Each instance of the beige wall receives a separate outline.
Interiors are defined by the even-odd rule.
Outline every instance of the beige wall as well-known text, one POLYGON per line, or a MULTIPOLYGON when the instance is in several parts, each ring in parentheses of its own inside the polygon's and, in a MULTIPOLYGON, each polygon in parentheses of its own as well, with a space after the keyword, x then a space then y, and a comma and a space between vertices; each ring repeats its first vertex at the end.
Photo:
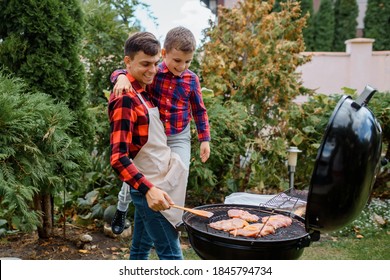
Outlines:
MULTIPOLYGON (((312 60, 304 65, 298 67, 297 72, 301 73, 301 79, 305 87, 315 89, 317 93, 323 93, 327 94, 338 93, 342 93, 341 88, 346 87, 355 89, 360 93, 368 83, 379 91, 390 91, 390 51, 372 51, 373 39, 359 38, 346 40, 346 52, 306 52, 301 54, 306 55, 312 55, 312 60)), ((297 100, 302 102, 302 97, 297 100)))
POLYGON ((224 0, 224 6, 228 8, 232 8, 237 4, 238 0, 224 0))

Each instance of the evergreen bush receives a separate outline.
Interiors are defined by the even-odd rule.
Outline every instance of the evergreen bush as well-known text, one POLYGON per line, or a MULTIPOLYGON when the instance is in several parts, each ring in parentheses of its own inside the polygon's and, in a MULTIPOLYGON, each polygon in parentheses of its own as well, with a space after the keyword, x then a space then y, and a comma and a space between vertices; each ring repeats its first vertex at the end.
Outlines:
POLYGON ((333 0, 322 0, 319 9, 315 15, 314 20, 314 51, 331 51, 333 46, 334 36, 335 16, 333 8, 333 0))
POLYGON ((335 26, 333 44, 332 51, 345 51, 345 41, 356 37, 357 20, 358 12, 358 6, 356 0, 336 0, 334 5, 335 21, 335 26))
POLYGON ((364 37, 375 39, 375 42, 372 48, 376 51, 386 50, 390 50, 390 1, 386 0, 367 0, 367 8, 364 20, 364 26, 365 24, 364 33, 364 37))
POLYGON ((0 2, 0 37, 1 41, 0 48, 0 63, 5 66, 18 77, 23 78, 31 89, 51 95, 58 102, 63 102, 75 113, 76 121, 72 135, 79 137, 85 147, 92 148, 94 133, 93 118, 87 108, 87 101, 85 75, 84 67, 80 60, 80 44, 83 32, 83 14, 78 0, 68 0, 64 1, 56 0, 24 1, 10 0, 0 2))
POLYGON ((64 103, 56 103, 53 98, 48 95, 30 90, 28 84, 21 79, 5 75, 1 70, 0 75, 0 102, 2 108, 0 112, 0 201, 1 206, 0 216, 7 221, 9 230, 16 230, 31 231, 42 224, 42 213, 34 210, 34 199, 37 194, 48 194, 53 196, 64 190, 67 186, 72 185, 76 186, 80 184, 81 170, 80 166, 88 164, 88 155, 82 147, 79 140, 69 135, 74 128, 75 122, 75 116, 64 103))

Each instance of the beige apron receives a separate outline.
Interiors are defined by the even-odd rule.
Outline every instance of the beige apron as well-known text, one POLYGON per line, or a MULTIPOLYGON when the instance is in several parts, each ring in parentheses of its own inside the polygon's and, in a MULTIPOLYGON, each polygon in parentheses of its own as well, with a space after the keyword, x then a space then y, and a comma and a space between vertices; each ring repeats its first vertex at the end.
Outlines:
MULTIPOLYGON (((171 149, 167 145, 167 137, 164 130, 164 127, 159 117, 159 112, 157 107, 149 108, 140 94, 138 96, 146 107, 149 115, 149 120, 148 141, 140 150, 133 160, 133 162, 140 172, 152 183, 157 187, 168 193, 176 205, 184 206, 189 169, 184 164, 177 153, 171 152, 171 149)), ((161 212, 164 216, 174 227, 182 221, 183 210, 172 208, 161 212)))

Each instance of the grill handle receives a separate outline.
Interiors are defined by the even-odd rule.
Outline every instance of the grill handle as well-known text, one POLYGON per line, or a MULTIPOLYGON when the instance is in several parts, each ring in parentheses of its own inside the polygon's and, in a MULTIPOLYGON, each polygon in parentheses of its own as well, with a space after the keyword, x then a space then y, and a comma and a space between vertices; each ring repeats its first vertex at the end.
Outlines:
POLYGON ((361 94, 356 98, 355 102, 359 107, 366 106, 370 100, 376 92, 377 90, 372 87, 369 85, 367 85, 361 94))

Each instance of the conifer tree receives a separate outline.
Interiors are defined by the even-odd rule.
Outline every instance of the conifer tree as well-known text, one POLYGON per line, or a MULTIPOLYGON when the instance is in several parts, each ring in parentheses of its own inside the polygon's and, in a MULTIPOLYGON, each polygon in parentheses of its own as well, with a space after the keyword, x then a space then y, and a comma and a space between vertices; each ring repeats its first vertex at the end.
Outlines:
MULTIPOLYGON (((87 109, 87 102, 84 68, 80 60, 80 41, 82 37, 83 17, 78 0, 34 0, 28 1, 11 0, 0 2, 0 63, 17 76, 24 79, 31 90, 45 93, 51 95, 57 103, 65 103, 75 116, 73 124, 67 131, 75 140, 80 139, 83 145, 80 152, 92 148, 94 137, 93 126, 93 119, 87 109)), ((52 233, 53 208, 52 195, 58 191, 59 184, 45 184, 43 179, 35 195, 35 210, 42 211, 44 219, 39 229, 39 237, 49 237, 52 233)), ((64 173, 64 169, 55 170, 59 175, 64 173)), ((77 168, 86 168, 85 162, 77 168)), ((55 125, 52 129, 56 129, 55 125)))
POLYGON ((331 51, 333 43, 334 37, 334 25, 335 21, 334 16, 333 5, 332 0, 322 0, 318 11, 315 16, 314 21, 314 51, 331 51))
POLYGON ((87 99, 84 67, 80 60, 80 42, 82 37, 83 23, 83 15, 78 0, 38 0, 26 1, 11 0, 0 2, 0 38, 3 42, 0 46, 0 62, 19 77, 23 78, 29 85, 31 89, 50 94, 57 102, 64 101, 77 116, 77 120, 72 133, 75 137, 80 137, 86 147, 93 143, 93 121, 87 110, 87 99))
POLYGON ((8 230, 32 231, 38 227, 38 233, 41 238, 50 237, 54 212, 51 203, 51 194, 63 189, 67 184, 79 185, 81 174, 81 166, 87 163, 89 156, 81 147, 79 141, 69 135, 74 121, 74 115, 64 103, 55 103, 51 96, 33 91, 22 79, 5 75, 0 71, 0 160, 0 217, 6 221, 8 230))
POLYGON ((390 1, 386 0, 368 0, 366 14, 364 20, 364 37, 369 38, 375 39, 373 49, 378 51, 383 50, 390 50, 390 1))
POLYGON ((352 39, 356 37, 356 33, 358 10, 358 6, 356 0, 336 0, 334 5, 335 19, 335 26, 333 46, 332 51, 345 51, 345 40, 352 39))
POLYGON ((314 18, 313 1, 311 0, 302 0, 300 1, 301 5, 302 15, 304 15, 308 14, 308 17, 306 22, 306 26, 303 30, 303 35, 305 43, 306 49, 308 51, 313 51, 314 49, 314 18))

